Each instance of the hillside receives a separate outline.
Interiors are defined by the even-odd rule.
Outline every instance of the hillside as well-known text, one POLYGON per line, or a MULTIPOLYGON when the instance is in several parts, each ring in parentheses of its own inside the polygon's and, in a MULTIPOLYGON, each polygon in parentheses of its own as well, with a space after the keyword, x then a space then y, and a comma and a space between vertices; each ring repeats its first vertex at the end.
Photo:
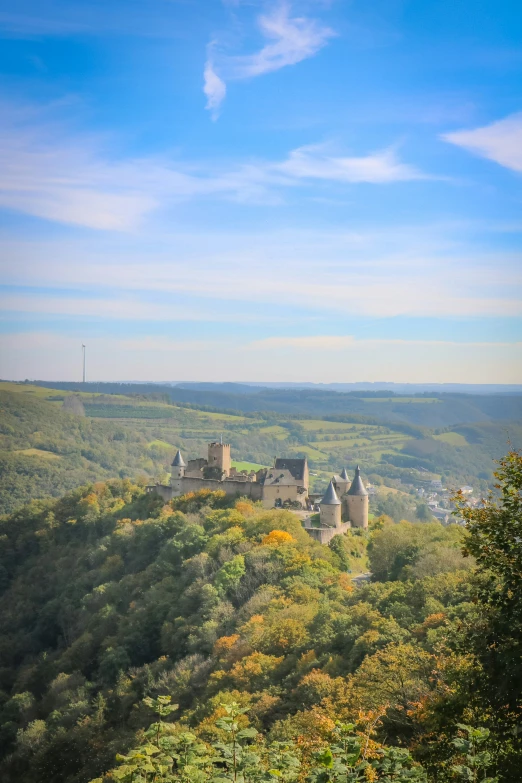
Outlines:
POLYGON ((110 394, 154 394, 160 396, 174 404, 190 404, 249 414, 270 411, 281 414, 305 415, 321 417, 356 415, 366 417, 375 417, 382 423, 404 423, 431 428, 478 422, 522 420, 522 395, 513 393, 501 394, 465 394, 434 392, 412 395, 401 395, 386 391, 370 392, 339 392, 310 389, 270 389, 255 387, 238 392, 231 383, 232 391, 223 391, 223 385, 216 384, 217 390, 210 384, 205 388, 188 388, 155 384, 92 383, 80 384, 62 382, 52 383, 38 382, 43 387, 67 390, 79 390, 110 394))
MULTIPOLYGON (((170 404, 161 393, 129 395, 55 390, 28 384, 1 383, 0 388, 0 513, 12 510, 33 498, 58 495, 86 481, 118 477, 165 479, 177 447, 190 459, 204 454, 207 442, 223 436, 232 446, 232 454, 242 469, 246 463, 271 466, 275 455, 306 455, 310 464, 313 489, 321 490, 334 472, 360 464, 367 479, 411 495, 408 513, 402 508, 401 515, 413 518, 416 490, 441 477, 450 488, 470 483, 480 492, 485 492, 492 477, 492 459, 498 459, 506 450, 509 440, 514 447, 522 446, 522 426, 516 422, 483 422, 436 429, 421 428, 406 424, 384 424, 375 417, 350 416, 325 418, 271 413, 244 415, 198 409, 170 404), (64 407, 73 400, 80 400, 83 416, 64 407)), ((423 408, 428 403, 410 403, 423 408)))
POLYGON ((465 512, 469 528, 377 520, 369 532, 357 530, 335 537, 327 548, 312 540, 292 512, 262 509, 245 500, 227 500, 225 493, 205 491, 176 498, 167 505, 128 480, 90 483, 57 500, 36 501, 0 521, 0 777, 6 783, 109 783, 113 780, 199 783, 222 780, 254 781, 336 782, 327 770, 349 762, 353 781, 440 783, 473 779, 472 772, 499 773, 498 783, 516 783, 522 752, 515 728, 520 718, 520 664, 512 657, 520 626, 519 556, 502 564, 499 547, 515 544, 522 522, 522 465, 520 456, 511 453, 502 465, 505 504, 489 504, 487 511, 465 512), (480 762, 465 752, 468 734, 482 748, 480 762), (370 568, 373 582, 357 581, 357 574, 370 568), (237 751, 231 751, 229 730, 237 732, 237 751), (461 553, 463 542, 479 563, 461 553), (495 660, 491 660, 490 639, 495 638, 495 660), (490 600, 484 588, 494 584, 490 600))
POLYGON ((4 783, 84 783, 113 766, 115 753, 132 745, 136 732, 153 719, 141 698, 169 693, 186 722, 204 737, 213 738, 212 724, 222 704, 235 701, 247 709, 252 725, 278 739, 289 740, 309 731, 318 741, 332 730, 333 720, 384 709, 380 733, 391 744, 411 743, 411 736, 424 737, 423 755, 426 765, 436 767, 423 710, 413 705, 435 695, 429 673, 435 664, 435 651, 473 609, 470 599, 469 563, 459 553, 462 530, 434 525, 394 525, 400 536, 389 536, 390 527, 377 528, 371 538, 370 563, 380 581, 355 590, 345 569, 366 569, 367 536, 359 532, 336 538, 328 549, 311 540, 292 513, 260 510, 241 500, 231 506, 220 492, 180 498, 166 506, 126 480, 83 487, 61 499, 34 503, 1 522, 2 547, 0 615, 2 704, 0 722, 4 760, 0 764, 4 783), (407 676, 402 686, 382 678, 391 667, 407 676))

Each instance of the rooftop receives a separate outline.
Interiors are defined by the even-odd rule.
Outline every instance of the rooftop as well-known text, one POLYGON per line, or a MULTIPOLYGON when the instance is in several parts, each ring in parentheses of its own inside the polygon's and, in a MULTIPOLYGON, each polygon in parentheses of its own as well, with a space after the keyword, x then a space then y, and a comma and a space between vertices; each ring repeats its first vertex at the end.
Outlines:
POLYGON ((360 476, 360 467, 356 466, 355 475, 349 490, 347 494, 353 496, 364 496, 368 494, 360 476))
POLYGON ((332 480, 331 480, 325 493, 325 494, 320 502, 320 505, 341 505, 341 502, 338 497, 332 480))
POLYGON ((172 463, 173 468, 174 467, 185 467, 186 465, 181 454, 179 448, 172 463))
POLYGON ((273 471, 280 470, 288 470, 292 475, 295 480, 300 481, 304 480, 307 462, 306 458, 276 458, 276 459, 273 471))

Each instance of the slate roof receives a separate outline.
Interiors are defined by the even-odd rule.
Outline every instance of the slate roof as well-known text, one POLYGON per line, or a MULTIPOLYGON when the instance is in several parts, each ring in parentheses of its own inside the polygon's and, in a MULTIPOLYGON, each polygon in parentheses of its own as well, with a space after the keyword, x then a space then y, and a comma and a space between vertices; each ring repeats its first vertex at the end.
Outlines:
POLYGON ((347 493, 349 495, 363 496, 368 495, 368 493, 364 486, 364 485, 360 476, 360 468, 358 465, 355 471, 355 475, 351 485, 347 493))
POLYGON ((320 505, 341 505, 341 502, 338 497, 333 484, 331 480, 325 494, 320 502, 320 505))
POLYGON ((179 449, 178 450, 171 465, 174 467, 186 467, 186 463, 184 462, 183 458, 179 449))
POLYGON ((291 486, 295 486, 297 482, 291 472, 288 469, 274 468, 267 469, 263 484, 266 486, 272 485, 291 486))
POLYGON ((296 481, 303 481, 305 475, 305 471, 307 460, 299 458, 277 458, 273 470, 274 472, 278 470, 288 470, 296 481))
POLYGON ((349 481, 349 477, 347 473, 346 468, 344 467, 340 475, 340 478, 344 481, 349 481))

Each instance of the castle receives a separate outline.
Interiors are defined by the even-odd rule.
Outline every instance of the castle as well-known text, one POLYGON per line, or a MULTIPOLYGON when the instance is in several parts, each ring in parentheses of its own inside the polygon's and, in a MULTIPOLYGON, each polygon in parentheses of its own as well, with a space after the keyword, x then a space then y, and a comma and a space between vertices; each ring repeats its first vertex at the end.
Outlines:
POLYGON ((369 496, 361 478, 359 465, 356 467, 354 479, 350 482, 346 469, 344 468, 340 475, 335 475, 330 482, 325 494, 319 502, 320 512, 320 527, 313 527, 310 519, 305 521, 305 528, 310 535, 321 543, 326 544, 335 536, 346 532, 349 528, 354 527, 364 529, 368 529, 369 496))
POLYGON ((265 508, 283 507, 284 505, 304 509, 308 509, 309 472, 306 458, 276 458, 273 468, 264 468, 256 472, 238 471, 231 463, 230 445, 219 442, 208 443, 208 458, 197 458, 185 462, 179 449, 172 463, 170 485, 150 485, 146 491, 158 493, 167 501, 174 497, 203 489, 222 489, 229 495, 238 495, 248 497, 255 501, 261 501, 265 508))
MULTIPOLYGON (((303 510, 311 510, 312 504, 309 495, 309 470, 306 458, 276 458, 273 467, 252 471, 239 471, 232 466, 230 444, 211 442, 208 446, 208 457, 189 460, 186 464, 179 449, 172 462, 170 484, 149 485, 146 491, 158 493, 166 502, 177 496, 203 489, 224 490, 227 495, 248 497, 254 501, 260 501, 265 508, 280 508, 285 506, 303 510)), ((322 543, 327 543, 336 535, 346 532, 351 527, 368 528, 368 496, 357 466, 353 482, 349 478, 345 467, 339 475, 334 475, 322 499, 318 501, 320 512, 319 526, 314 526, 311 519, 304 520, 304 527, 311 536, 322 543)))

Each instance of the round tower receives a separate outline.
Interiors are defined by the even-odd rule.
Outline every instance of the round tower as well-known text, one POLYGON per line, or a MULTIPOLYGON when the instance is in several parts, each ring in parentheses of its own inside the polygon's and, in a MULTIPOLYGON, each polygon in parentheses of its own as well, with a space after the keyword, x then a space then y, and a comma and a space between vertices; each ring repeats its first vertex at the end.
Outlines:
POLYGON ((185 475, 186 465, 181 454, 180 450, 178 450, 171 465, 171 486, 173 490, 173 494, 182 494, 182 480, 185 475))
POLYGON ((368 515, 369 501, 367 492, 360 476, 360 467, 357 465, 354 478, 346 496, 348 516, 352 526, 367 529, 368 527, 368 515))
POLYGON ((321 527, 328 527, 341 528, 341 502, 338 497, 332 480, 330 483, 323 498, 320 503, 320 521, 321 527))

